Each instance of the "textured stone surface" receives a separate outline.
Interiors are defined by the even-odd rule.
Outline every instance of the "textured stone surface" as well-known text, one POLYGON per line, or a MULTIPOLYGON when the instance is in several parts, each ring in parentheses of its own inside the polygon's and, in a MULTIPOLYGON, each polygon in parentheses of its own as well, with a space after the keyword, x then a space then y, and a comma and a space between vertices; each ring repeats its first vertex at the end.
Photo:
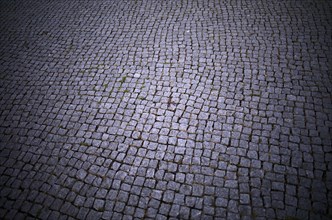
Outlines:
POLYGON ((331 25, 331 1, 248 1, 213 0, 163 1, 142 0, 70 1, 14 1, 0 1, 0 218, 81 219, 268 219, 328 219, 332 217, 332 160, 331 138, 332 130, 331 25))

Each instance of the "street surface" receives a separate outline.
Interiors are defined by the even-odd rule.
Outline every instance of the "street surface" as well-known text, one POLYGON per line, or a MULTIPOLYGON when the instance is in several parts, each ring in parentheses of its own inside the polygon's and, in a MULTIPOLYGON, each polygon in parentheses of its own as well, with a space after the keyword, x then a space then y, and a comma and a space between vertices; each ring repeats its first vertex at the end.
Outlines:
POLYGON ((9 219, 250 219, 332 219, 332 75, 331 71, 332 55, 332 1, 319 0, 256 0, 126 0, 16 0, 10 1, 0 0, 0 219, 9 219))

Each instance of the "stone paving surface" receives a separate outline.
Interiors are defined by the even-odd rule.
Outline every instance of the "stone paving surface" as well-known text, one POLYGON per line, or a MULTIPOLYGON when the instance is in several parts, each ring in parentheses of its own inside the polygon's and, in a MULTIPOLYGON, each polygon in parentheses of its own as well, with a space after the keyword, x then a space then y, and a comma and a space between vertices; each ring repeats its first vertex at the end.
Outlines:
POLYGON ((274 219, 330 219, 332 215, 332 160, 331 137, 332 133, 331 18, 331 1, 299 1, 283 0, 279 1, 181 0, 157 1, 143 0, 129 1, 117 0, 29 1, 0 1, 0 219, 7 219, 274 219))

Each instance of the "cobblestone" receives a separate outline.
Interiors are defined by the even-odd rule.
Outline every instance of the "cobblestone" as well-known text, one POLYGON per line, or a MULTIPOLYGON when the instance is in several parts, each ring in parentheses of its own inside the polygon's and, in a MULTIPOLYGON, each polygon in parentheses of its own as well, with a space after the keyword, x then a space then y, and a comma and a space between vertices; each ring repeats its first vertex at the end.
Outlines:
POLYGON ((164 1, 159 0, 51 1, 12 0, 0 2, 0 219, 230 219, 332 219, 332 139, 331 16, 332 2, 307 0, 299 1, 176 0, 164 1))

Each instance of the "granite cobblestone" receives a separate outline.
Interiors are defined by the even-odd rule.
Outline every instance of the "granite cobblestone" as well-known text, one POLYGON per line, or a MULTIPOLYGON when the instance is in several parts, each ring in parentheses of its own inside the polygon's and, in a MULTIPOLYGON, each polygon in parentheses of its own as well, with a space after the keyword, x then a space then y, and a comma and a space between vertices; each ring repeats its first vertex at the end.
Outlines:
POLYGON ((159 0, 51 1, 12 0, 0 2, 0 219, 328 219, 332 218, 332 141, 331 14, 331 1, 283 1, 179 0, 163 1, 159 0))

